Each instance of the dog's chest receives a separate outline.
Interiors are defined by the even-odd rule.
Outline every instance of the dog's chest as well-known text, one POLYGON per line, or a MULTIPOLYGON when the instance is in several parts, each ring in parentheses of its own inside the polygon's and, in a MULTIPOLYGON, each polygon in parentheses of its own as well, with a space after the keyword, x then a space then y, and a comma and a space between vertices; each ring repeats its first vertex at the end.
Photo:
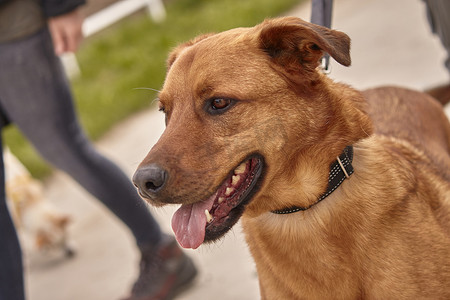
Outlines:
POLYGON ((281 220, 283 216, 269 216, 258 219, 243 220, 243 226, 247 242, 257 267, 262 292, 268 300, 278 298, 282 295, 284 299, 301 299, 308 295, 307 299, 319 298, 324 299, 330 299, 335 298, 337 293, 349 298, 356 297, 359 289, 354 283, 358 281, 354 278, 355 271, 347 253, 330 243, 329 236, 318 230, 314 231, 305 223, 301 221, 281 220))

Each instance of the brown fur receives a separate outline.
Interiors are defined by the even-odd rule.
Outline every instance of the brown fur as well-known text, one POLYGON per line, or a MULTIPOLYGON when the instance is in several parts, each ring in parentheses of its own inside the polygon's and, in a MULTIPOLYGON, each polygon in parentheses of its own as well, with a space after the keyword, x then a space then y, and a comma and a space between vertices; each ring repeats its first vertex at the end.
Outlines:
POLYGON ((139 167, 157 163, 169 173, 163 189, 149 201, 156 205, 171 203, 195 203, 210 196, 236 166, 252 153, 258 153, 264 157, 264 177, 250 203, 246 206, 241 219, 248 244, 257 266, 262 299, 450 299, 450 125, 440 106, 430 97, 418 92, 392 87, 359 92, 344 84, 333 82, 317 70, 320 57, 326 51, 341 64, 350 65, 350 40, 345 34, 313 25, 296 18, 289 17, 269 20, 252 28, 240 28, 214 35, 205 36, 177 48, 170 57, 167 77, 160 96, 161 106, 167 117, 167 129, 139 167), (326 189, 330 165, 348 144, 354 146, 354 174, 322 202, 313 205, 326 189), (238 100, 226 113, 211 115, 205 111, 207 99, 228 98, 238 100), (310 207, 307 211, 278 216, 270 211, 293 206, 310 207))

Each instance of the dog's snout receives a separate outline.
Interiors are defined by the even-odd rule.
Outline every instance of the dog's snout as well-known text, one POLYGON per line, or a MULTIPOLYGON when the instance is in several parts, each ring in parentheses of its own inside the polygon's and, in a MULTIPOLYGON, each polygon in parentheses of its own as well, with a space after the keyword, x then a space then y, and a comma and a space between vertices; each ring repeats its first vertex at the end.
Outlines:
POLYGON ((145 166, 138 169, 135 173, 133 177, 133 182, 140 192, 142 196, 152 198, 163 188, 167 180, 167 172, 162 168, 155 164, 150 164, 152 165, 145 166))

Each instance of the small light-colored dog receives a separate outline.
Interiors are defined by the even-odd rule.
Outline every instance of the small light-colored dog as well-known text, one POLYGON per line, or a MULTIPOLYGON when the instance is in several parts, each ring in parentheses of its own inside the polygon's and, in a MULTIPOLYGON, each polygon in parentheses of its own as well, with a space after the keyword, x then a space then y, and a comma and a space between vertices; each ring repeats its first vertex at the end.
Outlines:
POLYGON ((134 181, 143 197, 154 205, 183 204, 171 220, 178 242, 184 247, 197 248, 203 243, 220 239, 240 218, 251 253, 256 261, 262 299, 450 299, 450 125, 439 103, 426 94, 401 88, 387 87, 360 92, 344 84, 332 81, 318 70, 320 59, 327 52, 341 65, 350 66, 350 39, 346 34, 309 23, 294 17, 266 20, 253 28, 239 28, 216 34, 202 36, 179 46, 171 54, 165 83, 159 95, 160 108, 166 115, 166 129, 134 175, 134 181))
POLYGON ((71 256, 75 253, 71 246, 69 246, 67 228, 70 221, 69 215, 61 212, 44 197, 43 186, 41 182, 33 178, 29 172, 7 147, 3 154, 5 170, 5 182, 7 199, 9 208, 16 226, 24 235, 24 239, 35 249, 40 251, 55 250, 61 250, 67 256, 71 256))

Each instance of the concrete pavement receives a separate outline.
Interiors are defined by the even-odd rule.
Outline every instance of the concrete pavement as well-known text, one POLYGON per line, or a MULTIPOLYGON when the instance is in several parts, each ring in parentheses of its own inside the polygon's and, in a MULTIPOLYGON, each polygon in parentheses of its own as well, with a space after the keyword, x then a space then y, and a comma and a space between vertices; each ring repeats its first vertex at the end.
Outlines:
MULTIPOLYGON (((72 259, 49 259, 29 252, 26 256, 26 278, 28 298, 34 300, 102 300, 119 299, 126 294, 137 273, 138 254, 133 244, 133 239, 124 226, 100 204, 64 174, 57 172, 46 183, 48 197, 59 207, 73 215, 73 222, 70 228, 71 237, 77 247, 78 255, 72 259)), ((344 68, 333 62, 331 77, 359 88, 364 88, 385 84, 393 84, 422 89, 449 81, 448 74, 443 66, 445 54, 437 38, 431 35, 425 14, 423 3, 419 0, 337 0, 334 9, 333 28, 346 32, 352 39, 352 67, 344 68)), ((200 269, 199 277, 194 286, 178 298, 184 300, 214 299, 218 300, 233 299, 247 300, 259 298, 257 277, 253 261, 244 242, 240 226, 236 226, 222 241, 212 246, 201 246, 198 250, 188 251, 200 269)), ((163 115, 153 110, 149 110, 138 114, 118 125, 97 144, 100 150, 120 165, 130 176, 164 129, 163 115)), ((170 232, 170 219, 175 208, 151 209, 165 231, 170 232)), ((309 20, 310 2, 288 13, 309 20)))

